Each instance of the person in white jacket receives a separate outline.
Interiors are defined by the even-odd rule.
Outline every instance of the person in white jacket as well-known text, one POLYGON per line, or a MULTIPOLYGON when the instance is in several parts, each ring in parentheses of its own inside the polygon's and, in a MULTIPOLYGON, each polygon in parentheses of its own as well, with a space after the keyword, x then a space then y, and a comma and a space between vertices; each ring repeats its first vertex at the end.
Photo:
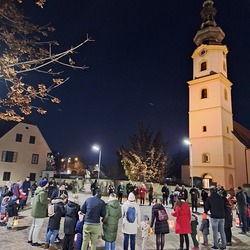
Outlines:
POLYGON ((123 246, 123 250, 128 250, 129 242, 130 239, 130 248, 131 250, 135 250, 135 245, 137 230, 139 228, 141 220, 141 217, 139 205, 138 205, 135 200, 135 196, 132 192, 130 193, 129 194, 128 199, 122 206, 122 214, 123 218, 122 223, 122 231, 124 235, 123 246))

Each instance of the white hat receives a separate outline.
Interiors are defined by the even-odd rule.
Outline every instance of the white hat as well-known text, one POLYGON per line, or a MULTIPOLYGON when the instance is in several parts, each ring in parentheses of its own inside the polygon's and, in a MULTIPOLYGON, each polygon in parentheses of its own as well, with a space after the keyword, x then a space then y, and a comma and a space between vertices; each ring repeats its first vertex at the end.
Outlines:
POLYGON ((135 201, 135 196, 133 192, 130 192, 128 198, 129 201, 135 201))

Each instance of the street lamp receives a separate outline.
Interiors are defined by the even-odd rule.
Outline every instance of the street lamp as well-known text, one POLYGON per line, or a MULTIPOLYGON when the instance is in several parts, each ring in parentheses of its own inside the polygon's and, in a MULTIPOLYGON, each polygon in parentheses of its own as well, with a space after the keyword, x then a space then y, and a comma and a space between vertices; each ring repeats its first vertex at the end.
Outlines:
POLYGON ((190 163, 190 171, 191 183, 191 187, 193 187, 193 166, 192 151, 192 145, 190 141, 186 139, 184 139, 184 143, 189 146, 190 161, 189 159, 190 163))
POLYGON ((92 148, 94 151, 98 151, 99 153, 98 169, 98 183, 99 181, 101 167, 101 150, 99 146, 97 145, 93 145, 92 148))

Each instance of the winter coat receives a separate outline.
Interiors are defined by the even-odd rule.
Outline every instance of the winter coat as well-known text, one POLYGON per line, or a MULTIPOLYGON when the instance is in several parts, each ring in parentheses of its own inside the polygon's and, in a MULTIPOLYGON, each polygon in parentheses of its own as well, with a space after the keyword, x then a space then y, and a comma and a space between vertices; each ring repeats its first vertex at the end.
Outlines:
POLYGON ((179 197, 182 197, 180 198, 186 201, 188 198, 188 193, 187 189, 183 188, 185 189, 181 189, 180 192, 179 197))
POLYGON ((198 218, 194 215, 192 215, 191 218, 191 229, 192 233, 190 234, 194 235, 197 235, 197 230, 198 222, 198 218))
POLYGON ((75 231, 77 234, 75 244, 75 248, 76 250, 80 250, 82 245, 83 237, 83 229, 84 221, 82 221, 78 220, 76 224, 75 231))
POLYGON ((32 205, 31 216, 35 218, 45 218, 47 215, 47 208, 50 201, 48 199, 48 195, 47 191, 43 188, 39 186, 36 190, 34 195, 34 199, 32 205))
POLYGON ((68 194, 67 190, 61 190, 58 188, 56 189, 54 189, 52 193, 50 199, 51 197, 51 201, 52 200, 58 197, 59 197, 63 194, 67 195, 68 198, 68 194))
POLYGON ((209 220, 207 219, 203 219, 202 218, 201 223, 199 230, 201 231, 203 235, 208 235, 209 233, 209 220))
POLYGON ((226 204, 227 208, 225 214, 225 221, 224 228, 231 228, 232 226, 233 217, 232 210, 230 203, 226 200, 226 204))
POLYGON ((118 185, 117 190, 117 194, 123 194, 124 192, 124 185, 120 185, 122 184, 118 185))
POLYGON ((69 201, 65 206, 65 212, 64 229, 64 233, 67 234, 75 234, 75 228, 78 218, 78 213, 80 209, 80 206, 76 203, 72 201, 69 201))
POLYGON ((22 189, 25 194, 26 192, 26 195, 28 195, 30 187, 31 186, 30 181, 25 180, 22 185, 21 189, 22 189))
POLYGON ((145 198, 146 192, 146 188, 145 187, 141 187, 139 191, 140 191, 140 198, 145 198))
POLYGON ((6 207, 6 211, 8 215, 8 217, 13 217, 18 215, 18 206, 15 199, 11 199, 10 197, 10 199, 7 203, 6 207))
POLYGON ((191 200, 197 200, 200 196, 199 192, 197 188, 191 188, 189 192, 191 196, 191 200))
POLYGON ((122 232, 128 234, 136 234, 137 232, 137 227, 141 226, 140 225, 141 216, 139 206, 135 201, 131 201, 127 200, 127 202, 126 200, 122 206, 122 232), (136 216, 135 221, 132 223, 129 222, 126 217, 126 214, 129 207, 133 207, 135 208, 135 212, 136 216))
POLYGON ((168 187, 164 185, 161 190, 163 196, 164 196, 168 197, 169 195, 169 188, 168 187))
POLYGON ((175 232, 177 234, 190 234, 191 232, 191 224, 190 226, 191 219, 191 215, 190 208, 188 203, 184 201, 182 201, 182 203, 181 207, 179 206, 175 206, 174 213, 173 211, 172 216, 176 217, 176 221, 175 232))
POLYGON ((244 195, 243 191, 239 191, 241 192, 236 193, 237 206, 238 208, 239 214, 241 214, 245 215, 246 213, 246 209, 247 203, 245 193, 244 195))
POLYGON ((96 196, 94 196, 89 198, 88 198, 84 203, 81 208, 81 212, 86 215, 85 216, 84 220, 86 224, 96 224, 94 225, 100 224, 100 217, 105 217, 106 212, 105 203, 104 201, 96 196))
POLYGON ((152 207, 151 218, 151 223, 150 227, 152 228, 155 222, 154 233, 157 234, 165 234, 169 233, 169 226, 167 221, 160 221, 158 217, 158 211, 161 210, 165 210, 165 209, 162 204, 156 204, 152 207))
POLYGON ((60 224, 61 218, 65 216, 65 212, 64 203, 62 198, 57 198, 53 200, 52 199, 51 203, 54 204, 54 210, 55 214, 53 216, 49 217, 48 228, 52 230, 59 230, 60 226, 60 224))
POLYGON ((210 211, 211 213, 210 217, 213 218, 222 219, 220 218, 225 218, 225 211, 227 210, 226 203, 226 199, 215 192, 212 192, 210 196, 208 197, 206 202, 205 205, 205 210, 206 212, 210 211))
POLYGON ((107 241, 108 242, 113 242, 115 241, 117 236, 118 224, 119 220, 122 216, 121 207, 119 202, 115 199, 108 201, 106 205, 106 214, 103 220, 103 240, 107 241))

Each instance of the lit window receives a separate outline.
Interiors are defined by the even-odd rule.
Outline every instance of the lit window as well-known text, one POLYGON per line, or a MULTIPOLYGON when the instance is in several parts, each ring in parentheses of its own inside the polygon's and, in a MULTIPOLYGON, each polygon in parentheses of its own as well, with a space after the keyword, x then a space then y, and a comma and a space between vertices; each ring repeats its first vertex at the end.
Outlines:
POLYGON ((38 164, 39 158, 39 154, 32 154, 31 164, 38 164))
POLYGON ((35 141, 36 137, 34 136, 30 136, 29 143, 31 144, 35 144, 35 141))
POLYGON ((202 155, 202 162, 204 163, 208 163, 210 161, 210 157, 209 154, 205 153, 203 154, 202 155))
POLYGON ((201 95, 201 99, 203 99, 207 98, 207 90, 205 87, 203 90, 202 88, 201 95))
POLYGON ((22 142, 22 136, 24 135, 20 134, 17 133, 16 136, 16 142, 22 142))
POLYGON ((3 151, 2 154, 2 162, 16 162, 17 158, 17 152, 9 151, 3 151))
POLYGON ((200 71, 205 71, 207 68, 207 62, 202 62, 201 64, 200 71))

